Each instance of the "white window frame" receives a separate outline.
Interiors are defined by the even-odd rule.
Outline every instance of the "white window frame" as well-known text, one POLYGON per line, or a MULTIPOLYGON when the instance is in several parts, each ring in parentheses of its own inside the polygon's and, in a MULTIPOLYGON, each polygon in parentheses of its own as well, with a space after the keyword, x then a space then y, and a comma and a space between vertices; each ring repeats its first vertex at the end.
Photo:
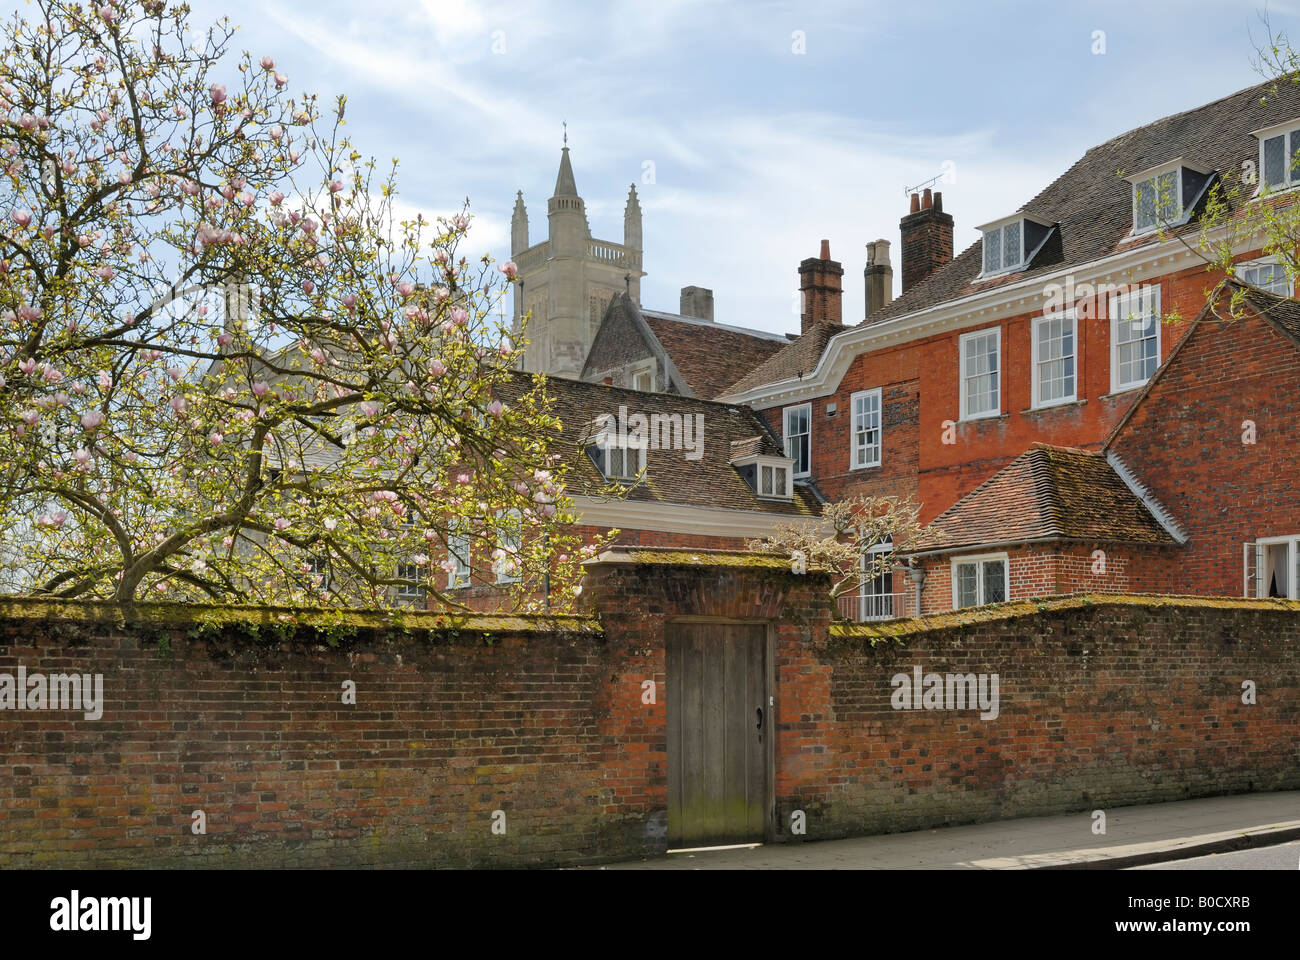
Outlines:
MULTIPOLYGON (((496 516, 500 518, 509 514, 514 520, 516 527, 516 535, 512 544, 515 548, 514 554, 517 562, 522 548, 523 529, 521 512, 515 508, 510 508, 496 511, 496 516)), ((511 575, 506 573, 504 565, 499 561, 493 560, 493 569, 497 583, 502 584, 519 582, 522 578, 522 574, 511 575)), ((498 547, 504 549, 508 546, 503 530, 498 531, 500 538, 498 547)))
MULTIPOLYGON (((1294 297, 1294 278, 1288 277, 1286 271, 1278 256, 1268 256, 1238 263, 1234 265, 1234 274, 1244 280, 1242 273, 1247 270, 1271 267, 1281 268, 1281 274, 1286 283, 1286 290, 1278 294, 1287 297, 1294 297)), ((1269 289, 1267 286, 1262 289, 1269 289)), ((1276 293, 1279 291, 1270 291, 1276 293)))
POLYGON ((792 499, 792 482, 793 464, 771 460, 759 459, 756 463, 756 493, 760 499, 788 501, 792 499), (768 494, 763 493, 763 480, 764 470, 772 473, 772 493, 768 494), (777 475, 776 471, 780 471, 784 481, 782 490, 777 493, 777 475))
POLYGON ((1003 371, 1001 351, 1001 326, 982 328, 959 336, 959 417, 960 421, 978 420, 999 417, 1002 413, 1001 379, 1003 371), (988 411, 973 413, 968 409, 968 399, 966 365, 966 352, 968 343, 991 334, 997 339, 997 367, 995 380, 996 406, 988 411))
POLYGON ((645 470, 646 447, 642 445, 631 443, 606 442, 602 445, 605 479, 633 483, 637 482, 645 470), (621 452, 622 471, 616 474, 612 468, 613 461, 612 454, 615 450, 621 452), (629 460, 635 460, 635 470, 628 470, 629 460))
POLYGON ((1266 547, 1284 545, 1288 547, 1286 565, 1288 575, 1286 599, 1300 599, 1300 534, 1294 535, 1258 538, 1255 542, 1256 557, 1255 568, 1255 578, 1256 582, 1255 597, 1268 598, 1268 585, 1264 572, 1266 547))
POLYGON ((472 540, 469 534, 460 530, 458 525, 453 525, 447 532, 448 559, 454 564, 454 569, 448 572, 448 589, 457 589, 470 585, 472 568, 470 561, 472 554, 472 540))
POLYGON ((398 563, 394 572, 395 577, 415 580, 418 584, 413 587, 406 584, 398 584, 394 590, 398 600, 423 600, 427 598, 427 588, 425 584, 425 568, 422 564, 408 563, 398 563), (414 574, 410 573, 413 568, 414 574))
POLYGON ((1010 570, 1009 555, 1004 552, 954 557, 951 561, 951 600, 953 610, 972 608, 959 606, 958 577, 958 566, 973 563, 977 565, 976 589, 978 602, 970 606, 976 607, 985 605, 983 568, 985 563, 999 560, 1003 563, 1004 577, 1004 599, 1010 601, 1010 570))
POLYGON ((794 478, 806 478, 811 476, 812 450, 811 436, 812 420, 812 408, 811 403, 805 403, 784 408, 782 421, 783 429, 782 435, 786 456, 794 461, 791 471, 794 478), (807 460, 805 469, 798 470, 798 457, 791 451, 791 441, 799 437, 807 437, 807 460), (790 426, 791 414, 800 412, 804 414, 807 430, 800 433, 792 433, 790 426))
POLYGON ((1162 360, 1161 288, 1159 284, 1143 285, 1121 294, 1112 294, 1109 298, 1108 305, 1110 336, 1110 373, 1111 393, 1115 394, 1144 386, 1160 367, 1162 360), (1149 377, 1127 382, 1120 381, 1119 347, 1119 322, 1133 313, 1130 298, 1146 295, 1149 290, 1153 304, 1151 322, 1154 327, 1155 351, 1156 364, 1149 377))
POLYGON ((860 584, 857 598, 859 602, 858 622, 874 622, 895 619, 900 613, 895 607, 895 598, 900 594, 894 588, 894 569, 882 572, 878 579, 889 578, 889 593, 883 593, 869 589, 875 582, 877 578, 866 579, 867 558, 875 556, 881 554, 894 555, 895 547, 891 537, 885 541, 873 545, 860 556, 859 568, 864 578, 860 584))
MULTIPOLYGON (((1074 308, 1034 318, 1031 327, 1031 409, 1045 409, 1066 404, 1077 402, 1079 381, 1078 349, 1079 346, 1077 312, 1074 308), (1070 325, 1072 345, 1072 351, 1068 356, 1073 360, 1072 389, 1069 394, 1049 401, 1044 401, 1041 396, 1042 381, 1041 376, 1041 342, 1039 331, 1041 326, 1059 320, 1068 321, 1070 325)), ((1062 352, 1062 357, 1056 359, 1063 360, 1067 355, 1062 352)))
POLYGON ((1025 218, 1020 218, 982 227, 981 272, 979 279, 997 276, 1021 269, 1026 265, 1029 252, 1025 248, 1025 218), (1014 263, 1005 263, 1005 231, 1011 227, 1017 228, 1019 236, 1020 259, 1014 263), (996 231, 999 236, 999 266, 989 269, 987 256, 989 235, 996 231))
POLYGON ((652 359, 632 368, 630 372, 630 379, 633 389, 645 392, 655 392, 657 363, 652 359), (643 376, 649 380, 648 386, 641 386, 643 376))
POLYGON ((851 455, 850 470, 874 468, 883 465, 883 406, 882 387, 852 393, 850 400, 851 455), (867 398, 874 398, 874 405, 876 442, 874 446, 874 459, 866 459, 865 453, 872 450, 872 446, 862 440, 870 430, 859 430, 859 401, 867 398))
POLYGON ((1291 190, 1300 185, 1300 169, 1293 169, 1295 150, 1300 144, 1300 120, 1291 120, 1251 132, 1258 139, 1258 165, 1257 169, 1258 185, 1253 196, 1257 197, 1266 192, 1273 194, 1291 190), (1265 143, 1278 137, 1283 137, 1285 179, 1279 184, 1270 186, 1266 180, 1265 143), (1294 138, 1298 143, 1293 147, 1294 138))
POLYGON ((1183 208, 1183 189, 1182 174, 1183 166, 1180 164, 1148 172, 1139 179, 1132 179, 1132 236, 1144 235, 1161 229, 1180 225, 1186 221, 1188 211, 1183 208), (1158 181, 1162 177, 1170 173, 1174 174, 1174 196, 1178 205, 1176 216, 1171 218, 1162 217, 1159 205, 1159 195, 1158 186, 1155 194, 1156 214, 1152 224, 1145 226, 1138 226, 1139 190, 1141 185, 1158 181))

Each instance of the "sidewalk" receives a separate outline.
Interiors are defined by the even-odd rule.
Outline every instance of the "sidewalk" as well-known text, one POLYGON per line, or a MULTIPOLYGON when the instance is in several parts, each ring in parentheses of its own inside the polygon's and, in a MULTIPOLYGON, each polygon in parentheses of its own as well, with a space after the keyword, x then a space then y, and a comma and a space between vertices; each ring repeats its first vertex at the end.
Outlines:
POLYGON ((1063 867, 1116 868, 1281 842, 1300 837, 1300 795, 1300 791, 1211 798, 1106 809, 1106 835, 1092 835, 1092 818, 1088 812, 832 841, 789 843, 689 854, 675 854, 653 860, 608 865, 605 869, 1008 869, 1063 867))

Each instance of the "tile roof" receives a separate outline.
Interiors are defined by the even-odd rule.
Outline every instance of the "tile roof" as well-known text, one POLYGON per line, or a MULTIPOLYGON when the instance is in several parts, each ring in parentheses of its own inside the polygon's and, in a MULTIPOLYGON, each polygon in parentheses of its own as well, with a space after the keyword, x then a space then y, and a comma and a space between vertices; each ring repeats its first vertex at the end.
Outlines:
POLYGON ((1169 545, 1178 543, 1109 465, 1104 454, 1072 448, 1036 444, 936 518, 902 553, 954 550, 967 547, 1038 540, 1061 540, 1169 545))
MULTIPOLYGON (((647 449, 646 454, 646 479, 628 492, 627 500, 742 510, 795 517, 820 515, 821 509, 813 491, 796 484, 793 501, 761 500, 729 461, 734 458, 733 443, 751 444, 756 437, 764 437, 779 450, 762 419, 751 408, 670 394, 652 393, 557 377, 546 377, 546 392, 552 403, 549 411, 562 421, 562 431, 553 449, 567 455, 570 466, 569 492, 573 495, 594 494, 605 483, 584 447, 578 444, 586 428, 602 414, 615 416, 639 414, 692 418, 692 441, 698 442, 695 427, 703 429, 703 455, 689 460, 684 449, 647 449)), ((518 373, 499 391, 508 403, 510 395, 526 392, 534 382, 533 374, 518 373)))
POLYGON ((733 382, 760 365, 790 342, 783 335, 718 324, 710 321, 640 308, 641 316, 695 396, 707 399, 715 398, 733 382))
MULTIPOLYGON (((1250 132, 1272 124, 1300 117, 1300 85, 1283 83, 1272 93, 1270 82, 1246 89, 1197 108, 1144 125, 1094 147, 1050 185, 1020 208, 1047 222, 1060 223, 1027 270, 973 284, 982 267, 982 242, 978 241, 954 259, 864 321, 872 324, 1005 284, 1087 262, 1158 240, 1155 233, 1131 240, 1126 239, 1132 227, 1132 185, 1122 178, 1177 158, 1221 172, 1240 168, 1244 160, 1258 161, 1258 141, 1250 132)), ((1181 229, 1194 235, 1197 228, 1194 222, 1181 229)))
POLYGON ((823 322, 816 325, 809 331, 788 344, 721 392, 720 396, 733 395, 752 388, 800 376, 810 372, 815 368, 830 339, 847 328, 839 323, 823 322))

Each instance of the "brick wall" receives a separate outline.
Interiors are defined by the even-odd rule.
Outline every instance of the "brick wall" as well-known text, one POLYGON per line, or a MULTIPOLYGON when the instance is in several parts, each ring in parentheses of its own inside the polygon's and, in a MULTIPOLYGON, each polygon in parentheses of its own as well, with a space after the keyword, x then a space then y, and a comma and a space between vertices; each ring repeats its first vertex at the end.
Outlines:
POLYGON ((1300 400, 1300 346, 1265 320, 1255 317, 1227 323, 1208 321, 1198 323, 1184 346, 1110 446, 1190 535, 1174 578, 1155 588, 1175 592, 1239 595, 1243 592, 1243 545, 1265 537, 1300 535, 1300 400), (1247 420, 1253 425, 1255 443, 1245 443, 1247 420))
POLYGON ((1079 811, 1080 840, 1087 838, 1093 809, 1210 795, 1300 788, 1295 746, 1300 733, 1300 602, 1098 597, 1015 604, 901 624, 837 628, 826 650, 795 649, 782 669, 782 696, 814 705, 797 729, 781 731, 778 812, 785 825, 796 808, 807 813, 809 839, 1079 811), (981 721, 977 711, 896 710, 891 707, 891 678, 919 664, 926 673, 999 674, 999 716, 981 721), (1242 704, 1242 681, 1256 683, 1257 704, 1242 704))
POLYGON ((791 812, 806 812, 807 840, 1241 791, 1300 788, 1294 748, 1300 732, 1300 602, 1099 597, 1027 602, 884 625, 830 626, 825 574, 795 575, 777 558, 637 551, 593 567, 584 594, 599 619, 448 618, 349 613, 330 620, 317 614, 144 604, 129 609, 7 600, 0 604, 0 670, 102 672, 106 699, 101 720, 61 711, 0 711, 0 866, 466 866, 565 864, 644 856, 665 850, 667 781, 666 696, 643 702, 644 680, 665 691, 665 627, 677 616, 770 622, 775 646, 774 841, 788 841, 791 812), (915 664, 930 672, 999 674, 999 717, 986 722, 967 712, 892 710, 890 678, 915 664), (1258 685, 1257 705, 1240 703, 1242 680, 1258 685), (194 809, 207 814, 207 835, 190 832, 194 809), (356 682, 356 706, 342 703, 342 683, 356 682), (497 810, 505 813, 505 835, 491 833, 497 810))

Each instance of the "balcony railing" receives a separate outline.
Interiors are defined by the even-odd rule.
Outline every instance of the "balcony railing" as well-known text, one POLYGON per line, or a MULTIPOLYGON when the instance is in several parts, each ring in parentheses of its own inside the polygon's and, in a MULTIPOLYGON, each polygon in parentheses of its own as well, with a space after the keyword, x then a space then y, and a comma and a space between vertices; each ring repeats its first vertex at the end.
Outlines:
POLYGON ((837 607, 841 618, 856 622, 874 622, 894 619, 903 616, 904 592, 882 594, 873 594, 855 593, 842 595, 837 598, 837 607))

